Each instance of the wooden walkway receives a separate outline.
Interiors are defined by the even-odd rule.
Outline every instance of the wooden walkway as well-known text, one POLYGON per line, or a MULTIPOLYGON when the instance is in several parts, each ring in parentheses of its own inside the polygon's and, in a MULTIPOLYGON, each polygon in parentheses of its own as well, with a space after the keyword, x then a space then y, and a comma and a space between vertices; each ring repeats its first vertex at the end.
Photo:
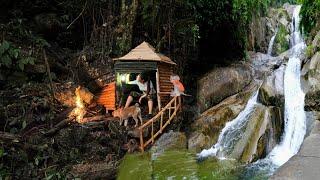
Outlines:
POLYGON ((155 140, 171 122, 177 114, 181 107, 181 97, 179 96, 175 96, 170 100, 168 104, 159 111, 159 113, 139 127, 140 135, 140 148, 142 152, 144 152, 144 148, 150 144, 152 143, 153 144, 155 140), (151 135, 145 139, 144 139, 143 135, 144 129, 149 128, 151 127, 151 135))

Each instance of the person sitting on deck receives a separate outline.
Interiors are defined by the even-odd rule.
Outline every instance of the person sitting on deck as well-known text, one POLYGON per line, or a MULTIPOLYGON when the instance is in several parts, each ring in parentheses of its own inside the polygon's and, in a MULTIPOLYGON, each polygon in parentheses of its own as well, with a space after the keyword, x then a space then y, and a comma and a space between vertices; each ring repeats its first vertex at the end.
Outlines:
POLYGON ((148 102, 149 113, 148 114, 147 118, 152 118, 153 104, 153 100, 155 96, 156 91, 155 90, 151 80, 150 81, 150 77, 147 76, 147 73, 142 73, 138 75, 137 75, 136 79, 137 80, 128 82, 128 84, 134 84, 138 85, 139 88, 142 93, 140 93, 136 91, 131 91, 127 99, 125 106, 125 108, 129 107, 131 103, 135 100, 139 100, 138 101, 141 105, 142 99, 146 98, 148 102))

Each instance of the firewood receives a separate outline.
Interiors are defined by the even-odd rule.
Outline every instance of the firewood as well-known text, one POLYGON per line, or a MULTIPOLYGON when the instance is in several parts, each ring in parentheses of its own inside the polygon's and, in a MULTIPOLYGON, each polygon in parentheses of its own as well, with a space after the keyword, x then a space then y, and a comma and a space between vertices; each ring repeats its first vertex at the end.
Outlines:
POLYGON ((99 116, 87 117, 83 118, 81 122, 87 122, 96 121, 100 121, 105 120, 106 116, 102 115, 97 115, 99 116))
POLYGON ((66 118, 68 119, 65 119, 61 121, 48 131, 44 134, 47 136, 50 136, 54 134, 61 129, 70 122, 74 120, 75 119, 70 118, 66 118))

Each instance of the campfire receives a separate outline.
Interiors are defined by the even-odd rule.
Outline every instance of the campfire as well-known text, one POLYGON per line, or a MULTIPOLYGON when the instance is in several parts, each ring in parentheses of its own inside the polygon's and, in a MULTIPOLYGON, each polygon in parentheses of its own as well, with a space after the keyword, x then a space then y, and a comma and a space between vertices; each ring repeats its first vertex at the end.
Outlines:
POLYGON ((82 120, 84 116, 86 113, 85 105, 84 105, 83 101, 80 96, 80 92, 79 91, 80 87, 78 87, 75 92, 76 96, 76 108, 74 109, 74 113, 76 116, 76 120, 78 123, 82 123, 82 120))
POLYGON ((76 107, 73 109, 69 115, 69 118, 73 118, 79 123, 84 123, 84 116, 85 116, 87 112, 86 108, 85 103, 90 105, 93 99, 93 94, 91 93, 86 89, 80 86, 76 88, 75 93, 75 103, 76 107))
POLYGON ((104 107, 98 104, 94 99, 94 95, 87 89, 83 87, 79 86, 75 89, 74 95, 75 93, 74 99, 73 106, 74 104, 72 111, 68 114, 68 118, 67 120, 68 122, 72 121, 76 121, 78 123, 82 124, 94 121, 103 121, 108 119, 108 118, 103 111, 104 107))

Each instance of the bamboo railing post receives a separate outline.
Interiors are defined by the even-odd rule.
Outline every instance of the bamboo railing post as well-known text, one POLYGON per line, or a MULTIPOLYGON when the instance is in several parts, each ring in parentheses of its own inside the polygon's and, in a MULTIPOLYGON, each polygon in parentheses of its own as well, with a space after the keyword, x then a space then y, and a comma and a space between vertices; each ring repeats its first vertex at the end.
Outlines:
POLYGON ((162 133, 162 132, 163 128, 162 130, 163 126, 163 112, 161 112, 160 126, 160 133, 162 133))
POLYGON ((167 126, 168 126, 176 115, 178 110, 180 110, 181 104, 181 97, 175 96, 177 97, 173 97, 167 105, 163 108, 161 110, 157 115, 152 118, 142 125, 141 125, 139 129, 140 131, 140 147, 142 152, 144 152, 144 147, 145 147, 151 143, 153 144, 155 140, 155 138, 159 136, 165 128, 167 126), (150 124, 151 126, 151 138, 149 138, 144 144, 143 133, 143 129, 149 126, 150 124), (160 117, 160 129, 155 132, 157 133, 154 133, 154 123, 159 120, 160 117), (170 115, 169 116, 167 120, 166 120, 164 124, 163 123, 164 117, 165 119, 164 114, 168 109, 170 115), (171 112, 171 110, 172 109, 175 111, 171 112))
POLYGON ((152 140, 152 145, 154 142, 154 121, 152 119, 152 132, 151 136, 152 140))
POLYGON ((143 135, 143 128, 141 128, 140 131, 140 147, 142 152, 144 152, 144 148, 143 135))

